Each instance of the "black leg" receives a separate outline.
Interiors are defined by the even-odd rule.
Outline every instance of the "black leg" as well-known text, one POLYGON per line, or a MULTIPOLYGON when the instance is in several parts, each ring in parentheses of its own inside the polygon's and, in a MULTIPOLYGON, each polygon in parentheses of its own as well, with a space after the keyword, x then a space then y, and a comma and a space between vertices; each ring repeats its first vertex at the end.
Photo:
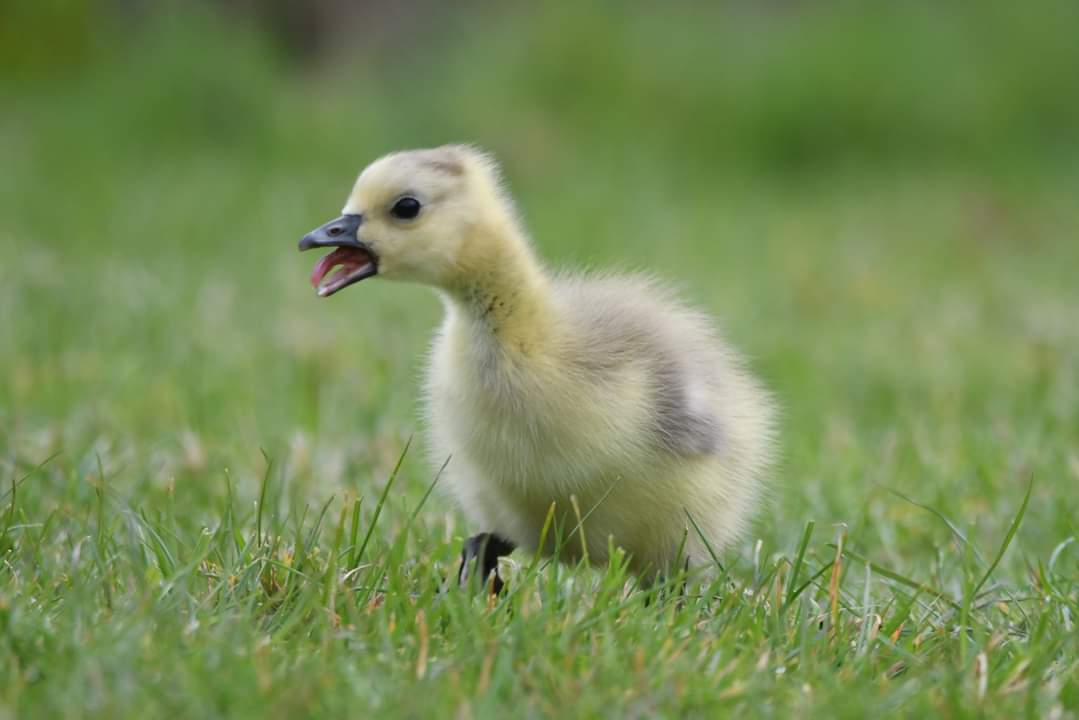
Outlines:
POLYGON ((463 585, 468 583, 475 566, 478 566, 483 584, 486 585, 493 572, 491 587, 492 594, 498 594, 504 585, 497 572, 497 564, 500 557, 510 554, 516 548, 513 543, 493 533, 481 533, 468 538, 464 543, 461 555, 461 562, 458 574, 458 584, 463 585))

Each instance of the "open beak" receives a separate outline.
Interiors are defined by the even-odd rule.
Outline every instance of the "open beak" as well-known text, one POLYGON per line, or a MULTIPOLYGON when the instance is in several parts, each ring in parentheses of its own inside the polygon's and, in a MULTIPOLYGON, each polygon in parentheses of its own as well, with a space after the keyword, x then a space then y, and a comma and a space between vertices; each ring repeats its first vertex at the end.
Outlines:
POLYGON ((330 247, 336 249, 320 259, 312 271, 311 282, 320 297, 327 297, 350 285, 377 274, 378 258, 368 246, 357 237, 364 216, 357 214, 346 214, 306 234, 300 241, 298 247, 300 251, 330 247), (331 271, 339 267, 338 271, 330 275, 331 271))

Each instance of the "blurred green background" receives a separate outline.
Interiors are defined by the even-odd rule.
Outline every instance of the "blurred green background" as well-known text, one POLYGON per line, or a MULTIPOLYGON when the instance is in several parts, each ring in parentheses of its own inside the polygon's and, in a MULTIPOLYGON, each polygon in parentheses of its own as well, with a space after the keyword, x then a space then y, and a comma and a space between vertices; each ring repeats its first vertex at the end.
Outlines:
MULTIPOLYGON (((833 2, 499 5, 422 3, 151 3, 52 0, 5 5, 0 35, 0 412, 7 462, 25 467, 60 449, 69 468, 90 468, 99 454, 120 487, 217 493, 226 466, 249 494, 265 463, 259 448, 289 463, 293 486, 306 492, 365 491, 418 425, 416 378, 439 306, 420 288, 377 283, 320 302, 306 284, 311 258, 295 253, 296 238, 337 212, 359 168, 385 151, 457 141, 476 142, 497 154, 543 256, 555 265, 648 269, 680 284, 689 299, 713 312, 778 395, 785 409, 784 464, 761 533, 796 536, 806 515, 842 522, 888 512, 876 483, 898 487, 967 518, 995 508, 997 491, 1013 498, 1031 472, 1041 478, 1033 509, 1046 521, 1029 529, 1046 544, 1075 528, 1077 482, 1079 171, 1078 5, 1068 2, 954 4, 833 2)), ((411 471, 419 484, 428 472, 417 459, 411 471)))

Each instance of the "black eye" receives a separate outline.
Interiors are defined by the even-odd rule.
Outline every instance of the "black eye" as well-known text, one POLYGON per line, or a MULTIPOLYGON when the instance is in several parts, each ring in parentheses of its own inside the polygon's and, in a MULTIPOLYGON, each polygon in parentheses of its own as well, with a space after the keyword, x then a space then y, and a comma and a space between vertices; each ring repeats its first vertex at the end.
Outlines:
POLYGON ((391 214, 398 219, 413 219, 419 214, 421 207, 420 203, 415 197, 406 196, 397 200, 391 209, 391 214))

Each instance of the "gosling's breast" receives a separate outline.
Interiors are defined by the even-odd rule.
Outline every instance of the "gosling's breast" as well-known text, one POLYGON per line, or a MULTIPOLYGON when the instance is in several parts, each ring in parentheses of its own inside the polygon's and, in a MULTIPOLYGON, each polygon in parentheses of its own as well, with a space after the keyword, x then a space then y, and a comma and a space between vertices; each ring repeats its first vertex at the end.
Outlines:
POLYGON ((639 455, 650 422, 648 373, 645 367, 634 364, 623 365, 616 377, 595 375, 562 358, 545 357, 538 360, 503 358, 493 367, 478 352, 450 334, 444 333, 433 352, 429 380, 429 404, 435 431, 449 452, 465 455, 470 462, 491 473, 502 474, 518 482, 547 481, 555 477, 568 484, 601 472, 622 472, 621 465, 639 455))

